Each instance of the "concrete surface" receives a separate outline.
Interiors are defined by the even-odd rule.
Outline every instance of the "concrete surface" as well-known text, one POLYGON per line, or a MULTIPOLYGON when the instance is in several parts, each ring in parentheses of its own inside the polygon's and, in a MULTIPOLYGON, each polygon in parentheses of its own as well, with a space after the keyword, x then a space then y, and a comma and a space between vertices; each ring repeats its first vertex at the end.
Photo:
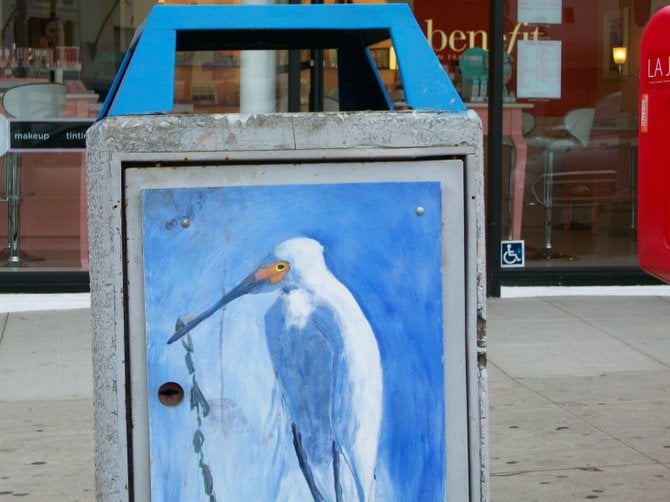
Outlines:
POLYGON ((21 312, 0 314, 0 443, 0 500, 18 497, 27 501, 94 501, 92 373, 89 309, 67 309, 69 310, 21 312))
MULTIPOLYGON (((561 297, 489 299, 489 348, 491 500, 495 502, 596 500, 611 501, 662 501, 670 499, 670 297, 561 297)), ((0 501, 16 497, 29 501, 94 501, 93 433, 89 312, 88 308, 0 313, 0 501)))
MULTIPOLYGON (((245 185, 263 186, 291 184, 351 183, 376 182, 384 178, 402 183, 440 179, 445 192, 444 231, 451 234, 463 230, 467 248, 474 256, 457 256, 447 261, 443 270, 446 282, 452 286, 465 279, 472 304, 468 314, 483 314, 484 296, 483 182, 481 121, 473 111, 462 114, 410 110, 402 113, 366 112, 291 114, 154 115, 109 117, 94 124, 87 132, 87 176, 90 279, 95 354, 96 466, 98 473, 97 496, 103 501, 115 502, 123 497, 126 472, 125 437, 119 432, 118 421, 125 423, 125 410, 112 396, 122 395, 124 385, 120 382, 121 350, 116 343, 123 322, 121 309, 127 294, 130 305, 143 295, 141 283, 143 252, 141 190, 151 188, 177 189, 245 185), (134 162, 173 166, 168 168, 132 169, 134 162), (464 278, 460 259, 468 260, 470 277, 464 278), (464 190, 462 202, 450 207, 460 190, 464 190), (286 170, 280 166, 294 163, 300 166, 286 170), (126 240, 120 238, 118 229, 124 227, 126 240), (278 165, 278 169, 268 168, 269 163, 278 165), (417 169, 407 169, 406 161, 417 169), (453 164, 441 164, 441 158, 453 164)), ((469 339, 458 347, 468 353, 447 352, 446 358, 456 357, 449 369, 476 361, 476 319, 466 319, 469 339)), ((459 401, 468 404, 472 416, 479 408, 480 371, 476 364, 467 364, 468 385, 454 391, 468 394, 459 401)), ((469 433, 473 452, 482 451, 479 415, 453 426, 464 429, 451 434, 464 439, 469 433)), ((139 309, 130 308, 127 323, 131 332, 146 324, 139 309)), ((445 311, 453 321, 461 316, 458 303, 450 302, 445 311)), ((478 481, 480 470, 473 470, 472 490, 485 489, 478 481)), ((463 468, 460 457, 449 459, 454 473, 463 468)), ((455 476, 446 489, 460 495, 455 476)), ((129 350, 132 355, 141 351, 131 336, 129 350)), ((198 225, 189 227, 196 234, 198 225)), ((144 479, 138 472, 138 484, 144 479)), ((456 412, 447 415, 458 419, 456 412)), ((145 425, 137 421, 138 430, 145 425)))
POLYGON ((670 501, 670 297, 560 297, 505 299, 489 299, 488 345, 489 357, 491 487, 492 500, 497 502, 590 500, 619 501, 670 501))

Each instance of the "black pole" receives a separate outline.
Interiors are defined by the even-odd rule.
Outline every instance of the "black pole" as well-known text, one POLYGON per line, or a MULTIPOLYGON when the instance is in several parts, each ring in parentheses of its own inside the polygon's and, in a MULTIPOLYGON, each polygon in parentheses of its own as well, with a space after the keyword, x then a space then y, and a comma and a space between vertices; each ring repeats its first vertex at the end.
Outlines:
POLYGON ((324 61, 323 56, 323 51, 320 49, 312 49, 310 80, 310 111, 323 111, 323 100, 324 94, 323 90, 324 82, 324 74, 323 65, 324 61))
MULTIPOLYGON (((300 83, 301 61, 300 50, 289 50, 288 73, 288 112, 300 112, 300 101, 301 87, 300 83)), ((289 0, 289 4, 300 4, 301 0, 289 0)))
POLYGON ((504 5, 503 0, 490 0, 489 31, 490 35, 489 62, 488 110, 489 118, 488 122, 487 165, 487 233, 487 286, 489 296, 499 297, 501 289, 500 280, 501 269, 500 264, 502 188, 502 170, 501 161, 502 157, 503 65, 504 5))
POLYGON ((15 10, 16 14, 14 21, 14 40, 16 44, 16 47, 28 47, 28 32, 27 27, 28 15, 27 0, 17 0, 17 5, 15 10))
MULTIPOLYGON (((323 111, 324 85, 324 66, 323 49, 312 49, 311 54, 310 83, 310 111, 323 111)), ((312 0, 311 4, 323 4, 323 0, 312 0)))

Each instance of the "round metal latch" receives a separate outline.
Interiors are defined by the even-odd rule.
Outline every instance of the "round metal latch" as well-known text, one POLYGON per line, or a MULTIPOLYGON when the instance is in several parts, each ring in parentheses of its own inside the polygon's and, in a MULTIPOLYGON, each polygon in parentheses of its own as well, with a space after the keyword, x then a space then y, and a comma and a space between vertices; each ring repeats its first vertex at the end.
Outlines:
POLYGON ((160 386, 158 390, 158 398, 161 403, 165 406, 171 407, 176 406, 181 403, 184 397, 184 391, 181 385, 177 383, 173 382, 167 382, 160 386))

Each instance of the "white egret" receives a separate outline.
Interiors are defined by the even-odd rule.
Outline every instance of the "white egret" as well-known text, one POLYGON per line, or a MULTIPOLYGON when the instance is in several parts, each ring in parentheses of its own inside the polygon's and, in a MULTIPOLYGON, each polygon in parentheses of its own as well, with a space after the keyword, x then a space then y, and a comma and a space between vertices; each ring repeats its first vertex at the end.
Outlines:
POLYGON ((383 386, 379 350, 373 330, 352 294, 327 268, 321 244, 310 238, 294 238, 280 244, 258 268, 211 307, 175 332, 167 343, 176 341, 230 302, 246 294, 274 291, 279 297, 264 315, 267 345, 282 395, 293 438, 293 443, 301 471, 315 501, 370 501, 374 499, 375 470, 382 416, 383 386))

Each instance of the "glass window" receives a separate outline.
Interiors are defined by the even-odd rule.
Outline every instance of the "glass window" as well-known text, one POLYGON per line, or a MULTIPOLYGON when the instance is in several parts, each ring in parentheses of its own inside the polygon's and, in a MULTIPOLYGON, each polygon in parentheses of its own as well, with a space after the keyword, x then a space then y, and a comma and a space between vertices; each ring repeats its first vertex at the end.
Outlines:
MULTIPOLYGON (((523 239, 526 252, 525 269, 636 267, 636 153, 639 40, 650 16, 669 1, 566 0, 545 2, 505 2, 505 72, 503 156, 493 164, 501 171, 503 186, 499 196, 502 219, 501 239, 523 239)), ((0 2, 0 95, 25 84, 56 83, 66 88, 65 106, 56 116, 18 116, 1 110, 9 124, 30 121, 63 122, 95 119, 136 28, 156 2, 152 0, 117 1, 113 0, 9 0, 0 2)), ((84 153, 70 146, 32 147, 11 149, 0 160, 3 183, 0 205, 0 238, 5 246, 5 270, 87 270, 84 153)), ((424 33, 468 105, 487 122, 489 0, 414 0, 409 2, 424 33)), ((240 86, 245 55, 237 50, 179 52, 175 84, 176 112, 215 113, 240 111, 245 98, 240 86)), ((315 56, 308 51, 299 52, 299 111, 339 108, 336 50, 322 50, 323 81, 318 84, 323 105, 313 103, 317 92, 310 68, 315 56)), ((396 109, 403 106, 402 87, 389 42, 370 46, 371 55, 396 109)), ((273 52, 267 76, 273 80, 272 111, 289 111, 289 51, 273 52)), ((200 3, 240 3, 236 0, 205 0, 200 3)), ((345 3, 349 0, 328 0, 324 3, 345 3)), ((20 134, 33 134, 33 130, 19 129, 20 134)), ((195 3, 167 0, 163 3, 195 3)))
POLYGON ((128 9, 124 2, 65 0, 50 2, 42 0, 13 0, 0 3, 1 38, 0 43, 0 96, 3 133, 0 163, 3 185, 0 207, 0 238, 4 249, 0 258, 4 272, 77 272, 87 270, 87 239, 85 165, 85 132, 96 115, 104 91, 113 78, 117 56, 123 48, 114 42, 113 30, 119 23, 120 10, 128 9))
MULTIPOLYGON (((83 272, 88 269, 87 253, 86 192, 84 142, 85 126, 96 118, 136 29, 157 1, 151 0, 120 1, 116 0, 7 0, 0 3, 0 100, 4 105, 1 111, 8 134, 18 140, 0 157, 0 166, 4 187, 0 201, 0 237, 5 249, 0 259, 4 272, 63 271, 83 272)), ((175 113, 221 113, 242 111, 249 102, 256 106, 262 100, 268 100, 260 111, 289 111, 289 51, 264 52, 258 51, 210 50, 192 52, 178 51, 175 79, 175 113), (261 77, 272 81, 272 93, 264 83, 254 92, 254 82, 260 69, 261 77)), ((319 48, 315 50, 292 51, 298 74, 299 88, 292 111, 340 109, 337 51, 319 48), (314 65, 323 68, 315 81, 314 65)), ((371 54, 387 92, 398 108, 403 106, 402 89, 389 41, 371 45, 371 54)), ((237 4, 239 0, 165 1, 161 3, 237 4)), ((347 0, 326 0, 325 3, 351 3, 347 0)))
MULTIPOLYGON (((590 1, 559 0, 547 2, 505 2, 504 44, 503 155, 493 166, 501 170, 503 179, 500 210, 502 217, 501 239, 523 239, 526 252, 525 269, 545 269, 555 267, 636 267, 636 177, 638 62, 639 41, 652 9, 668 2, 646 2, 599 0, 590 1)), ((480 115, 487 133, 488 110, 486 101, 489 0, 414 0, 415 14, 433 48, 453 78, 468 105, 480 115)))
MULTIPOLYGON (((255 51, 226 50, 216 51, 179 51, 176 58, 174 108, 175 113, 237 113, 241 111, 265 112, 312 111, 340 111, 340 101, 338 75, 338 49, 303 49, 299 50, 255 51), (295 106, 290 104, 291 55, 296 57, 295 70, 298 76, 299 87, 295 106), (316 78, 314 69, 320 65, 323 72, 316 78)), ((377 69, 385 89, 395 108, 404 108, 404 97, 393 50, 390 39, 370 46, 370 56, 377 69)))

